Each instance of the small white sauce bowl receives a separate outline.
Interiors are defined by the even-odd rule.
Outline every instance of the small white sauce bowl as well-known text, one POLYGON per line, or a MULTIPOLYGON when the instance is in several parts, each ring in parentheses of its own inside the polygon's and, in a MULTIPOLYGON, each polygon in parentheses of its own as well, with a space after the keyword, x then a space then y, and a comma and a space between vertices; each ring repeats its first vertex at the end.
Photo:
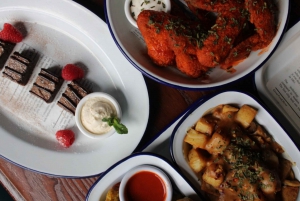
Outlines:
POLYGON ((87 95, 82 99, 81 99, 76 108, 75 115, 75 121, 78 128, 82 133, 88 137, 96 139, 103 139, 109 137, 115 133, 116 132, 113 126, 107 133, 100 134, 96 134, 91 132, 86 129, 82 123, 81 118, 81 114, 82 108, 86 102, 88 100, 92 98, 98 97, 100 98, 107 99, 107 101, 111 103, 115 108, 117 113, 117 116, 120 120, 122 116, 122 114, 121 107, 114 97, 106 93, 100 92, 94 92, 87 95))
POLYGON ((150 165, 139 165, 141 166, 137 166, 132 169, 129 170, 124 176, 121 181, 119 189, 119 195, 120 201, 127 201, 125 198, 125 188, 127 183, 131 177, 140 172, 146 171, 154 173, 160 177, 164 183, 165 184, 166 196, 165 200, 163 201, 171 201, 173 192, 172 184, 169 178, 166 174, 165 172, 164 172, 160 169, 154 166, 150 165))
MULTIPOLYGON (((131 5, 132 0, 125 0, 124 8, 125 14, 128 20, 134 27, 138 28, 136 21, 132 16, 131 11, 130 5, 131 5)), ((168 14, 171 10, 171 1, 169 0, 164 0, 164 2, 166 7, 166 11, 168 14)))

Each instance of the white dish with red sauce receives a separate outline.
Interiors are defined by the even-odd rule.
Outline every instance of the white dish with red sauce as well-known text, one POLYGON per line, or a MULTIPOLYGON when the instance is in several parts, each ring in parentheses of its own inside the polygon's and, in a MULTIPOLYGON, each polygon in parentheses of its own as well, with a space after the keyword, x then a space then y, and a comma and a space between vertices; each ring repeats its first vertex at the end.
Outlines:
POLYGON ((187 196, 195 201, 201 201, 197 191, 193 188, 183 175, 177 171, 172 164, 162 157, 156 154, 147 152, 139 152, 131 155, 123 159, 112 166, 108 170, 101 174, 99 178, 90 189, 86 197, 86 201, 105 201, 106 194, 111 187, 120 182, 127 172, 139 166, 144 165, 150 165, 155 167, 159 169, 165 173, 168 177, 172 183, 173 192, 178 192, 178 189, 180 189, 180 193, 183 197, 187 196))
POLYGON ((168 176, 160 169, 154 166, 150 165, 140 165, 128 171, 124 176, 121 181, 119 191, 120 201, 142 200, 157 201, 171 201, 173 192, 172 188, 172 184, 168 176))
MULTIPOLYGON (((289 160, 294 163, 293 169, 296 179, 300 180, 300 153, 298 149, 294 143, 289 136, 281 126, 261 103, 250 95, 241 92, 229 91, 225 91, 209 97, 204 101, 196 105, 192 108, 183 116, 175 127, 171 136, 170 150, 173 161, 176 163, 184 175, 191 181, 193 186, 198 187, 201 185, 197 177, 190 167, 185 157, 184 151, 184 138, 188 129, 194 126, 198 119, 208 112, 211 109, 221 104, 229 104, 237 106, 235 107, 240 107, 245 104, 246 104, 254 108, 258 111, 255 118, 256 122, 265 128, 266 130, 274 139, 277 142, 283 147, 284 151, 283 156, 289 160)), ((300 196, 298 196, 297 201, 300 201, 300 196)))
POLYGON ((106 20, 112 36, 119 49, 132 65, 140 71, 146 76, 158 82, 175 88, 192 89, 201 89, 217 87, 228 84, 240 79, 254 71, 263 65, 273 53, 281 40, 287 24, 289 9, 289 1, 282 1, 274 0, 278 5, 278 27, 277 32, 270 45, 263 50, 259 50, 251 53, 249 57, 242 62, 235 66, 236 72, 232 73, 229 73, 223 70, 218 67, 214 68, 208 72, 209 78, 204 80, 198 79, 193 79, 184 75, 174 68, 170 67, 165 68, 159 67, 152 62, 147 53, 147 49, 143 39, 138 29, 131 24, 127 19, 125 14, 124 7, 125 0, 105 0, 105 8, 106 20))

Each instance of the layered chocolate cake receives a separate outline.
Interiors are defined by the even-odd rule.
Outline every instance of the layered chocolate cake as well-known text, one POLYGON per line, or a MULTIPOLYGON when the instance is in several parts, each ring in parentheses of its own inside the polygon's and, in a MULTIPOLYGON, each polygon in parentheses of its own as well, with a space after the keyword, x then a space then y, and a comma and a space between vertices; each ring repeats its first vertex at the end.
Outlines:
POLYGON ((7 60, 9 56, 13 50, 13 49, 15 45, 15 44, 7 42, 0 40, 0 68, 1 70, 7 60))
POLYGON ((43 100, 47 103, 48 103, 52 102, 61 86, 63 82, 63 79, 59 76, 61 75, 57 75, 50 71, 50 70, 42 68, 36 79, 36 80, 31 89, 30 92, 43 100))
POLYGON ((64 109, 69 112, 75 115, 76 108, 80 100, 88 94, 89 92, 81 86, 80 86, 78 82, 74 81, 72 81, 67 87, 65 91, 62 95, 57 104, 64 109))
POLYGON ((3 72, 3 77, 4 77, 8 78, 17 83, 24 86, 26 85, 32 73, 34 66, 31 60, 23 56, 18 52, 14 52, 13 55, 10 56, 3 72))

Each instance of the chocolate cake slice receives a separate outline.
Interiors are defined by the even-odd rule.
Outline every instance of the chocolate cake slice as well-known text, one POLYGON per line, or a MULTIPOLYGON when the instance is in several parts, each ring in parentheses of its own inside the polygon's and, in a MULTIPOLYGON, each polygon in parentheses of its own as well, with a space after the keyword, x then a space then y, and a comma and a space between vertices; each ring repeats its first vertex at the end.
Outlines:
POLYGON ((89 94, 89 92, 81 86, 80 86, 78 82, 74 81, 73 81, 69 84, 68 84, 66 89, 57 103, 58 105, 67 111, 75 115, 76 108, 80 100, 88 94, 89 94))
POLYGON ((26 58, 23 56, 18 52, 14 52, 13 55, 10 56, 3 72, 3 77, 4 77, 8 78, 17 83, 24 86, 26 85, 32 73, 34 67, 32 62, 30 59, 26 58))
POLYGON ((47 103, 48 103, 52 102, 61 86, 63 82, 63 80, 60 76, 53 73, 47 69, 42 68, 40 73, 38 75, 35 82, 32 87, 30 91, 30 92, 43 100, 47 103))
POLYGON ((2 69, 9 56, 13 50, 13 49, 15 46, 15 44, 7 42, 0 40, 0 69, 2 69))

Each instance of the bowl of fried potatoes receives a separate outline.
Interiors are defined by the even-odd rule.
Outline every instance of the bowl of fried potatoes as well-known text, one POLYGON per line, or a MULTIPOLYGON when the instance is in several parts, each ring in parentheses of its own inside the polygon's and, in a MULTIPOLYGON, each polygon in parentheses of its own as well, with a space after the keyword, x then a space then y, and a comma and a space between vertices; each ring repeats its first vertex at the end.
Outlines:
POLYGON ((171 137, 171 154, 174 161, 193 184, 199 188, 207 200, 278 200, 293 201, 300 200, 299 192, 300 164, 299 150, 289 136, 268 111, 252 96, 241 92, 227 91, 212 96, 186 113, 175 127, 171 137))
MULTIPOLYGON (((289 1, 268 0, 222 1, 211 1, 208 6, 204 1, 184 0, 171 0, 171 13, 144 9, 137 17, 137 27, 133 26, 127 19, 124 10, 125 0, 106 0, 105 6, 106 21, 113 39, 118 48, 133 66, 146 76, 160 83, 173 87, 183 89, 200 89, 213 88, 229 84, 244 77, 259 68, 266 62, 276 49, 281 40, 287 24, 289 9, 289 1)), ((143 3, 151 2, 155 0, 150 0, 143 3)))

